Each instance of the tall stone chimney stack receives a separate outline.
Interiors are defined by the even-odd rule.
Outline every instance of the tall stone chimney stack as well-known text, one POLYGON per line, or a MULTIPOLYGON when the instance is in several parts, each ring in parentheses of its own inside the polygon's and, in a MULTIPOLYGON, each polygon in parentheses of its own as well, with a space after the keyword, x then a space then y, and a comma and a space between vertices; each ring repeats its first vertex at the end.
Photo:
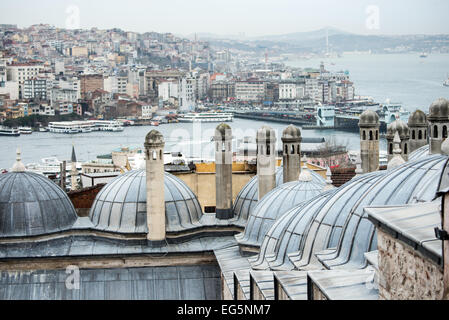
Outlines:
POLYGON ((448 137, 449 115, 449 101, 443 98, 439 98, 430 105, 428 119, 429 123, 429 134, 430 154, 441 154, 441 146, 444 140, 448 137))
POLYGON ((230 126, 224 123, 223 123, 216 127, 214 138, 215 144, 215 158, 216 178, 215 176, 216 184, 216 215, 217 219, 229 219, 233 217, 232 204, 232 131, 230 126))
POLYGON ((300 129, 290 124, 283 132, 282 138, 281 138, 283 146, 283 184, 292 181, 297 181, 299 177, 301 168, 300 170, 301 149, 300 145, 302 140, 301 133, 300 129))
POLYGON ((395 155, 394 151, 395 149, 394 140, 396 132, 398 133, 400 140, 400 144, 399 148, 401 149, 401 155, 404 160, 408 162, 408 156, 410 152, 409 145, 410 135, 410 131, 408 125, 399 119, 390 123, 387 127, 387 132, 386 136, 387 144, 387 155, 388 163, 395 155))
POLYGON ((377 113, 371 110, 367 110, 362 113, 359 120, 361 151, 360 152, 362 163, 362 168, 364 173, 376 171, 379 169, 379 125, 380 127, 379 118, 377 113))
POLYGON ((276 168, 276 137, 275 132, 270 126, 264 126, 257 131, 256 141, 257 145, 257 164, 258 186, 258 198, 259 200, 267 193, 276 187, 275 166, 276 168))
POLYGON ((421 147, 428 144, 427 140, 428 124, 426 115, 423 111, 419 110, 415 110, 410 116, 408 120, 408 125, 410 132, 409 149, 409 153, 410 153, 421 147))
POLYGON ((164 189, 164 166, 163 151, 165 144, 162 134, 156 130, 153 130, 147 134, 144 145, 146 158, 146 182, 147 204, 147 222, 148 230, 147 239, 151 241, 163 241, 166 236, 165 202, 164 189))

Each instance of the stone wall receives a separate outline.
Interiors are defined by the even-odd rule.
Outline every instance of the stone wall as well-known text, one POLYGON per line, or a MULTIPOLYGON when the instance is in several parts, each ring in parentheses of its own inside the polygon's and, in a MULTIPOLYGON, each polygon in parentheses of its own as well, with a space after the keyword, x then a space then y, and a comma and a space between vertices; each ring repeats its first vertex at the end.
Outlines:
POLYGON ((379 229, 378 230, 379 271, 379 299, 384 300, 428 300, 441 299, 443 294, 443 273, 441 267, 420 254, 410 246, 379 229))
POLYGON ((80 190, 72 191, 69 192, 68 195, 76 211, 79 216, 88 216, 89 210, 92 206, 94 199, 104 186, 106 184, 99 184, 92 187, 85 188, 80 190))

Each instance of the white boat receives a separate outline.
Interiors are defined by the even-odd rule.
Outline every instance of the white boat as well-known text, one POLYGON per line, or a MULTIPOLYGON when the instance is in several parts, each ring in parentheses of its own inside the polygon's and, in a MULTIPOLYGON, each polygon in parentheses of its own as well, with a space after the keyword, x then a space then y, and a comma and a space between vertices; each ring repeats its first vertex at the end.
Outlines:
POLYGON ((233 120, 233 114, 231 113, 221 113, 211 112, 207 112, 205 113, 190 113, 186 114, 182 117, 179 117, 179 122, 187 122, 191 123, 196 122, 232 122, 233 120))
POLYGON ((99 131, 120 132, 124 130, 124 129, 120 122, 116 121, 96 120, 90 120, 86 121, 77 121, 55 122, 50 122, 48 128, 50 132, 57 133, 73 134, 82 133, 89 133, 93 131, 99 131))
POLYGON ((103 131, 116 132, 120 132, 124 131, 124 127, 122 125, 119 121, 115 121, 99 120, 98 121, 94 120, 94 130, 103 131))
POLYGON ((443 86, 449 87, 449 76, 448 79, 447 79, 443 82, 443 86))
POLYGON ((21 134, 32 134, 32 128, 30 127, 19 127, 18 129, 21 134))
POLYGON ((424 52, 423 51, 420 55, 420 58, 427 58, 428 54, 424 52))
MULTIPOLYGON (((28 171, 48 176, 51 175, 60 174, 60 164, 63 162, 54 157, 48 157, 46 158, 42 158, 40 163, 30 163, 26 165, 27 172, 28 171)), ((66 161, 66 170, 68 176, 71 171, 72 165, 70 161, 66 161)), ((81 168, 81 164, 76 162, 76 165, 78 172, 81 168)))
POLYGON ((3 126, 0 126, 0 136, 20 136, 20 133, 19 129, 15 128, 11 128, 3 126))

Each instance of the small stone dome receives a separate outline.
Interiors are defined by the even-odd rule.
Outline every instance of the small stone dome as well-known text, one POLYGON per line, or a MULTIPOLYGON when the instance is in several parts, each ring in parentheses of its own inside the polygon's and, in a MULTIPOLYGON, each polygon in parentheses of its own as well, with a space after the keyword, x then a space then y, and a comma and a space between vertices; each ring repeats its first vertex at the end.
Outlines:
POLYGON ((164 143, 164 139, 162 134, 158 131, 156 130, 152 130, 146 135, 145 142, 148 143, 158 143, 156 144, 164 143))
POLYGON ((440 98, 438 99, 432 103, 429 109, 429 113, 428 120, 431 121, 448 121, 449 119, 449 103, 448 99, 440 98))
MULTIPOLYGON (((320 194, 326 183, 318 179, 313 179, 305 181, 292 181, 281 185, 272 190, 261 199, 254 208, 250 215, 244 232, 237 236, 236 239, 240 244, 256 246, 260 246, 266 233, 276 221, 279 218, 287 211, 295 206, 320 194)), ((311 170, 303 167, 302 172, 311 170)))
POLYGON ((361 114, 359 122, 359 127, 375 127, 379 125, 379 117, 377 113, 371 110, 366 110, 361 114))
POLYGON ((301 141, 301 132, 299 128, 293 125, 289 125, 286 129, 284 129, 282 136, 282 140, 283 142, 296 141, 301 141))
POLYGON ((270 127, 266 125, 264 125, 264 126, 257 130, 256 139, 257 142, 269 141, 274 142, 276 139, 276 134, 274 130, 270 127))
MULTIPOLYGON (((98 193, 90 210, 89 216, 96 229, 113 232, 126 233, 148 233, 146 198, 147 200, 146 185, 146 170, 134 170, 121 175, 115 178, 110 182, 98 193)), ((178 178, 168 173, 165 173, 164 185, 166 225, 166 232, 176 232, 200 226, 199 221, 202 216, 202 211, 198 199, 188 186, 178 178)))
POLYGON ((411 127, 426 127, 428 126, 427 122, 427 118, 426 114, 422 111, 418 109, 419 110, 415 110, 410 116, 408 120, 408 126, 411 127))
POLYGON ((228 138, 232 138, 231 135, 232 130, 230 126, 229 125, 225 123, 222 123, 216 127, 215 132, 215 139, 224 140, 228 138))
POLYGON ((77 219, 77 215, 73 206, 66 193, 56 184, 44 176, 30 172, 12 172, 4 174, 0 174, 0 238, 7 237, 15 237, 34 236, 48 234, 62 231, 70 229, 77 219))
POLYGON ((398 119, 390 123, 387 127, 387 131, 386 138, 389 139, 393 139, 395 135, 395 132, 398 132, 399 136, 401 140, 408 139, 410 135, 410 131, 408 125, 404 122, 402 120, 398 119))

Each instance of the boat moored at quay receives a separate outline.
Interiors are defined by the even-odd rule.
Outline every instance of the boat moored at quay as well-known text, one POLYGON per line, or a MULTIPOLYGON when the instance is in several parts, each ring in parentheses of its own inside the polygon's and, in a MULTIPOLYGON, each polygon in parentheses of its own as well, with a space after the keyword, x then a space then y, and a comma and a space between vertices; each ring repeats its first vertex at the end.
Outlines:
POLYGON ((124 130, 124 129, 120 122, 116 121, 100 120, 89 120, 85 121, 80 121, 58 122, 50 122, 48 126, 49 131, 55 133, 73 134, 82 133, 88 133, 94 131, 99 131, 120 132, 124 130))
POLYGON ((197 122, 232 122, 233 120, 233 115, 234 114, 230 113, 207 112, 203 113, 188 113, 178 118, 179 122, 186 122, 190 123, 197 122))
POLYGON ((14 137, 20 136, 20 132, 19 129, 15 128, 11 128, 3 126, 0 126, 0 136, 16 136, 14 137))

